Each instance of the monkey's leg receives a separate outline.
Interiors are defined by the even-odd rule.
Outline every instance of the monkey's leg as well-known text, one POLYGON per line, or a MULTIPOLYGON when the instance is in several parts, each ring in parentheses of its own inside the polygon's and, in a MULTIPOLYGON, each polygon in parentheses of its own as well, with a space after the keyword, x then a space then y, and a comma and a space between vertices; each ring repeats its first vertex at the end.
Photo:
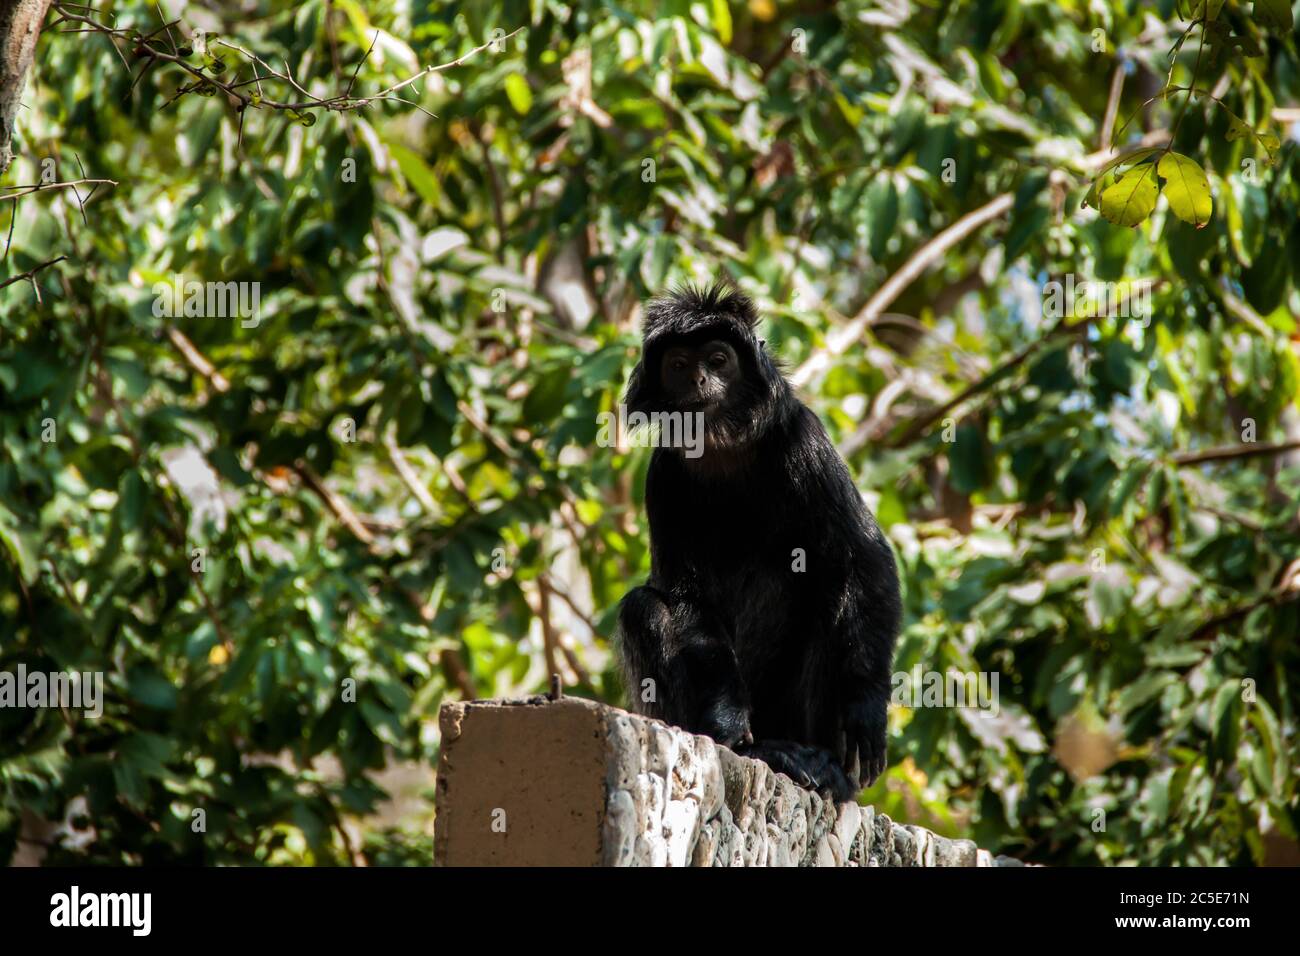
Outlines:
POLYGON ((763 761, 776 771, 787 775, 800 786, 840 801, 854 800, 859 789, 846 773, 835 755, 823 748, 791 741, 764 740, 738 750, 742 755, 763 761))
POLYGON ((674 723, 680 722, 670 704, 678 695, 666 694, 668 683, 665 650, 672 642, 672 625, 670 612, 661 593, 651 587, 639 587, 630 591, 621 601, 619 613, 619 649, 630 705, 636 712, 674 723))
POLYGON ((640 712, 712 738, 727 746, 753 740, 749 727, 749 704, 734 653, 726 641, 705 625, 704 614, 690 601, 672 599, 649 586, 634 589, 625 597, 620 608, 621 649, 629 693, 634 707, 640 712))

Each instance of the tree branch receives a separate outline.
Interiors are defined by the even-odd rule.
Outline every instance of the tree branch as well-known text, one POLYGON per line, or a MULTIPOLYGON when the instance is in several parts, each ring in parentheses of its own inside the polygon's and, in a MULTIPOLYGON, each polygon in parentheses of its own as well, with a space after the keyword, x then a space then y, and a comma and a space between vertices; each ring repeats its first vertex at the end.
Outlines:
POLYGON ((1300 440, 1275 443, 1246 443, 1178 453, 1171 456, 1171 461, 1178 466, 1183 466, 1235 459, 1283 454, 1292 451, 1300 450, 1300 440))
POLYGON ((27 75, 32 63, 42 24, 51 0, 0 0, 0 176, 7 171, 13 159, 12 144, 13 131, 27 75))
POLYGON ((38 303, 41 301, 40 292, 34 278, 36 273, 67 258, 67 256, 61 255, 54 259, 49 260, 34 267, 26 272, 12 276, 0 281, 0 289, 14 283, 25 279, 31 281, 38 303))
POLYGON ((873 322, 922 274, 940 259, 949 249, 984 225, 1009 211, 1014 201, 1013 193, 1004 193, 959 219, 919 248, 877 291, 849 323, 834 330, 827 337, 826 344, 809 356, 789 378, 796 387, 803 387, 830 368, 833 359, 839 356, 860 339, 873 322))

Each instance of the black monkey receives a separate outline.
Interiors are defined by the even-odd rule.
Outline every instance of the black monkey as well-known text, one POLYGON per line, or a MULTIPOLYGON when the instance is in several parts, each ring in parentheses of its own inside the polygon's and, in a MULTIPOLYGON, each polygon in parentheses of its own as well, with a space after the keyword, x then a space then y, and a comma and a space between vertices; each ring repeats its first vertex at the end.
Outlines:
POLYGON ((702 450, 660 445, 653 453, 645 487, 652 556, 650 580, 626 594, 620 608, 621 654, 634 708, 765 761, 802 785, 844 801, 875 780, 886 767, 886 718, 893 650, 902 611, 894 555, 816 415, 801 403, 755 333, 758 318, 751 300, 730 286, 718 284, 705 290, 690 287, 652 301, 645 312, 642 355, 628 386, 625 402, 631 412, 703 414, 704 440, 702 450))

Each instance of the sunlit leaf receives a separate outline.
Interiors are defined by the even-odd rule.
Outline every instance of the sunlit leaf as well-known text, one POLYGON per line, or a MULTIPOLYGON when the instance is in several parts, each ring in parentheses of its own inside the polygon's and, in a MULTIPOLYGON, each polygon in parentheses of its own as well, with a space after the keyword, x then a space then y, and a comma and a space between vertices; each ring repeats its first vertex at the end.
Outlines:
POLYGON ((1164 193, 1174 214, 1180 219, 1201 229, 1209 222, 1213 207, 1208 178, 1200 165, 1190 158, 1176 152, 1169 152, 1162 156, 1157 166, 1159 174, 1165 181, 1164 193))

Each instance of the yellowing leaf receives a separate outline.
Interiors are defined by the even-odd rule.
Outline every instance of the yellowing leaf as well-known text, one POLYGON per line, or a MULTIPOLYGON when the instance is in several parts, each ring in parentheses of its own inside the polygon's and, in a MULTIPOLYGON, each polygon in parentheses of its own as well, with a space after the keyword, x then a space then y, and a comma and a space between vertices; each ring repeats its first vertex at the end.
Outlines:
POLYGON ((1169 152, 1162 156, 1158 164, 1159 175, 1165 180, 1165 193, 1171 209, 1178 218, 1198 228, 1203 228, 1208 222, 1212 213, 1212 201, 1208 179, 1204 171, 1195 161, 1184 155, 1174 152, 1169 152))
POLYGON ((1108 185, 1107 178, 1109 173, 1115 168, 1128 162, 1133 162, 1159 150, 1162 147, 1145 147, 1122 153, 1110 161, 1098 172, 1094 181, 1083 201, 1083 205, 1095 208, 1097 194, 1108 185))
POLYGON ((1225 135, 1226 140, 1230 142, 1240 139, 1254 136, 1254 131, 1243 120, 1230 110, 1225 110, 1229 118, 1229 128, 1225 135))
POLYGON ((1225 135, 1225 139, 1230 142, 1240 139, 1248 138, 1252 139, 1270 155, 1266 163, 1270 163, 1274 155, 1280 147, 1280 140, 1275 134, 1264 132, 1257 132, 1252 127, 1231 111, 1225 109, 1229 118, 1229 128, 1225 135))
POLYGON ((518 73, 509 73, 504 80, 505 92, 512 106, 516 112, 522 115, 527 113, 531 107, 533 101, 532 94, 526 79, 518 73))
POLYGON ((1132 168, 1115 183, 1101 192, 1099 211, 1104 218, 1113 223, 1129 227, 1136 226, 1148 217, 1155 207, 1158 191, 1154 167, 1148 163, 1132 168))
POLYGON ((720 42, 724 45, 730 45, 732 38, 732 31, 733 27, 731 14, 727 0, 712 0, 711 9, 713 23, 720 42))

